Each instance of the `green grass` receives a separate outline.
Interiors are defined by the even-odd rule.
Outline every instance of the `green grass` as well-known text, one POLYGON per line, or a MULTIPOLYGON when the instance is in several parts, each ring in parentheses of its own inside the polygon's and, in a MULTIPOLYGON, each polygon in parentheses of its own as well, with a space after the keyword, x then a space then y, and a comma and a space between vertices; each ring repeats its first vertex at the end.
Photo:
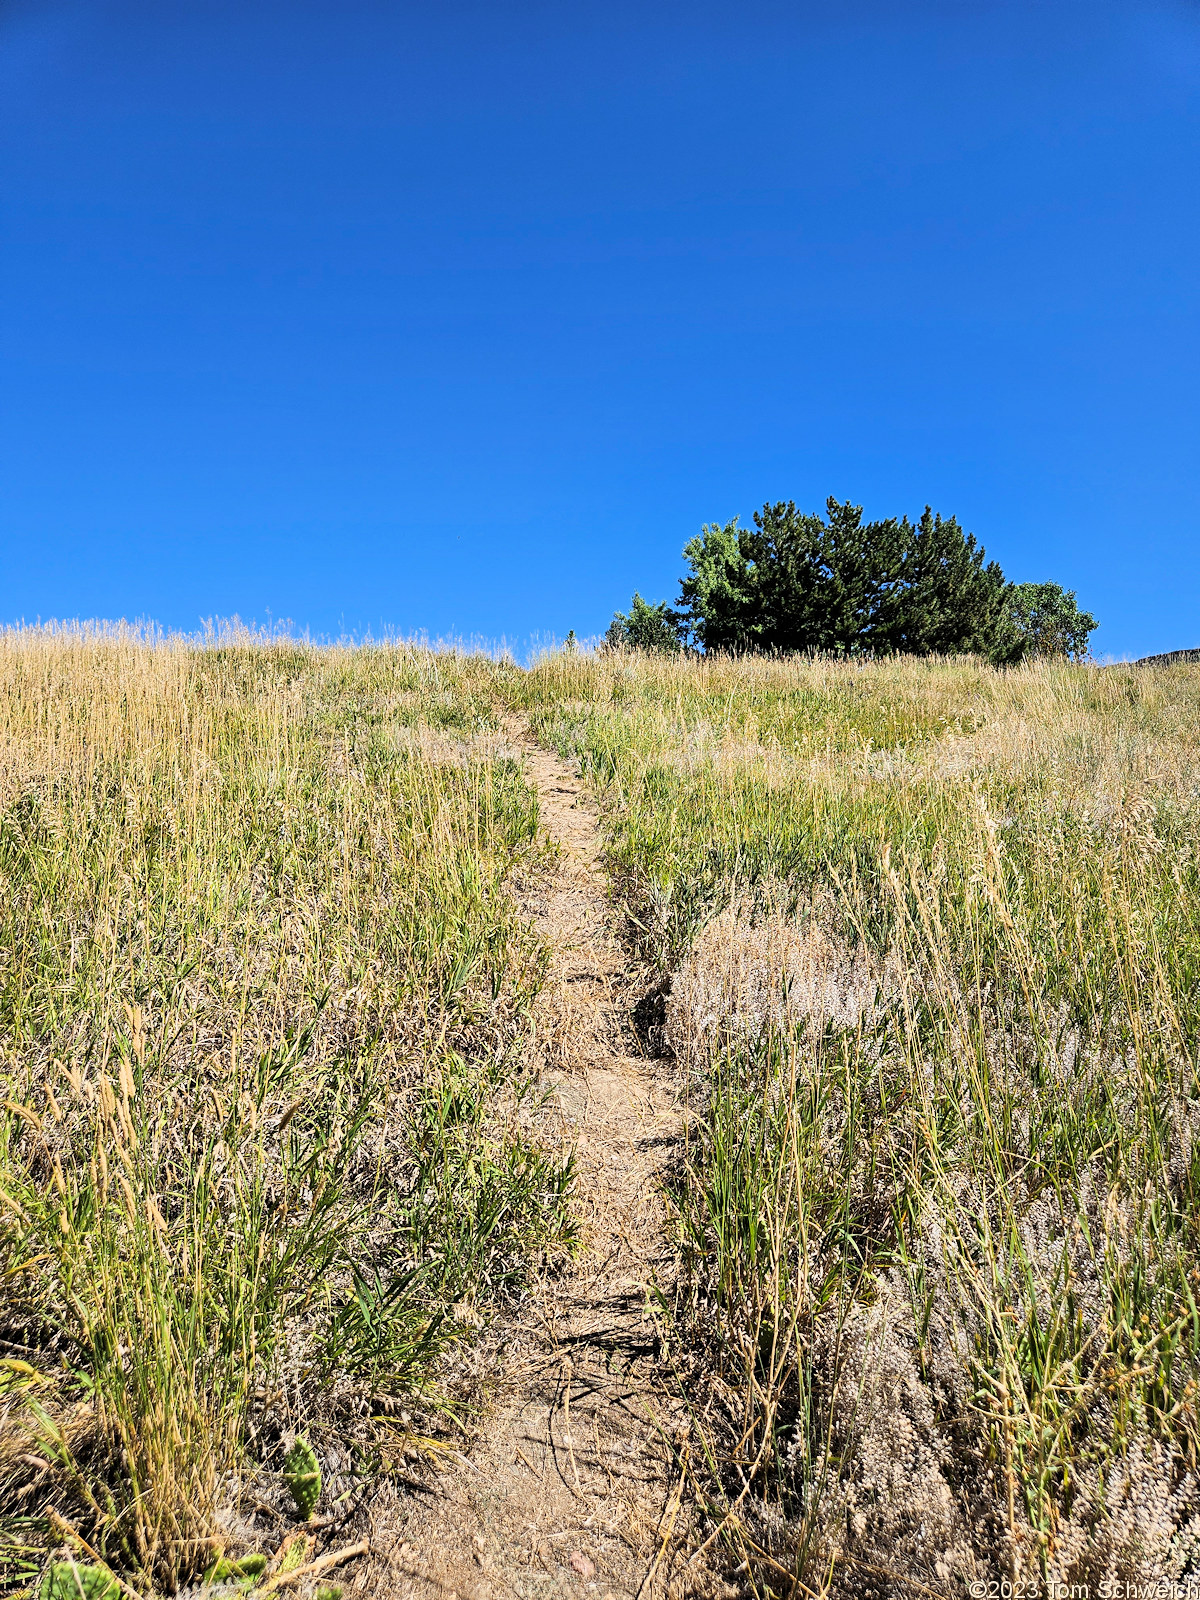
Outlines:
POLYGON ((320 650, 244 640, 205 649, 126 636, 0 636, 0 1067, 7 1110, 0 1139, 1 1372, 0 1476, 6 1508, 26 1513, 8 1570, 14 1582, 41 1545, 89 1546, 136 1588, 173 1590, 220 1554, 240 1493, 273 1493, 293 1434, 349 1445, 362 1484, 385 1458, 397 1398, 446 1404, 436 1388, 439 1353, 523 1285, 543 1254, 571 1246, 571 1159, 543 1140, 523 1063, 546 956, 514 903, 514 878, 538 869, 537 799, 495 737, 495 693, 506 669, 484 658, 406 649, 320 650))
POLYGON ((229 636, 197 646, 112 633, 0 636, 0 1275, 0 1476, 9 1587, 33 1586, 49 1552, 95 1551, 137 1591, 171 1591, 211 1565, 248 1498, 287 1505, 282 1464, 298 1432, 316 1445, 328 1502, 365 1491, 403 1446, 404 1410, 452 1405, 446 1352, 573 1242, 571 1157, 547 1133, 527 1060, 546 957, 520 908, 520 883, 542 869, 535 797, 497 735, 497 708, 513 707, 592 780, 601 798, 614 897, 666 992, 665 1036, 689 1111, 687 1144, 672 1180, 681 1261, 674 1348, 694 1411, 692 1477, 717 1545, 758 1593, 959 1594, 974 1577, 1083 1583, 1181 1576, 1197 1571, 1200 1127, 1200 670, 1043 666, 1001 674, 971 662, 696 661, 560 653, 532 666, 405 647, 325 649, 229 636))
POLYGON ((1196 1571, 1198 1296, 1200 956, 1200 672, 1044 666, 1003 675, 972 663, 711 662, 559 657, 544 660, 518 688, 541 733, 592 776, 606 800, 610 863, 638 939, 672 984, 666 1027, 694 1107, 691 1147, 676 1199, 690 1271, 679 1310, 714 1388, 698 1416, 710 1468, 700 1487, 761 1588, 912 1593, 908 1580, 952 1593, 976 1575, 1085 1582, 1196 1571))

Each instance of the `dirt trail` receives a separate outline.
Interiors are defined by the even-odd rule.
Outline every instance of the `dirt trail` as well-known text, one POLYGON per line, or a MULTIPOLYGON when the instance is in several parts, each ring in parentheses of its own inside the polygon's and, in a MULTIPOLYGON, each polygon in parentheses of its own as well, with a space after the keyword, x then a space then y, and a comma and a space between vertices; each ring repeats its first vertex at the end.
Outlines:
POLYGON ((663 1066, 639 1053, 631 1025, 628 960, 604 888, 596 807, 569 767, 536 745, 515 721, 507 731, 539 793, 542 825, 561 849, 561 859, 529 909, 554 952, 540 1017, 546 1082, 553 1084, 567 1139, 577 1143, 583 1246, 575 1266, 540 1289, 534 1312, 508 1335, 492 1407, 470 1456, 441 1475, 434 1499, 412 1504, 391 1550, 388 1592, 412 1600, 455 1594, 465 1600, 560 1596, 589 1600, 677 1592, 691 1586, 673 1578, 682 1490, 675 1456, 660 1432, 678 1440, 683 1411, 669 1391, 647 1302, 650 1284, 669 1279, 672 1269, 660 1183, 662 1168, 679 1136, 680 1118, 663 1066))

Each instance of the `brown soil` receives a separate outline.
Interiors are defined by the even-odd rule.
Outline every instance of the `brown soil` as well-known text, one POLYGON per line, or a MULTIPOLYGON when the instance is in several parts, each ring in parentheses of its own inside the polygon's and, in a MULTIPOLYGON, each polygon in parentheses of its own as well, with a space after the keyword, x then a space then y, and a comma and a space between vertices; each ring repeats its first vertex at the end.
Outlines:
POLYGON ((630 1015, 637 988, 599 863, 598 812, 580 780, 513 721, 507 732, 539 794, 542 825, 561 853, 528 909, 553 952, 538 1031, 544 1071, 562 1118, 563 1136, 578 1149, 578 1201, 584 1243, 573 1266, 541 1284, 519 1323, 503 1330, 489 1406, 471 1449, 440 1472, 427 1494, 415 1494, 389 1508, 386 1536, 376 1522, 375 1559, 354 1584, 403 1600, 453 1595, 469 1600, 560 1595, 589 1600, 688 1592, 700 1579, 681 1556, 687 1507, 680 1465, 686 1454, 684 1411, 660 1351, 658 1323, 650 1304, 654 1284, 668 1289, 675 1271, 660 1178, 680 1136, 681 1120, 665 1064, 641 1054, 630 1015))

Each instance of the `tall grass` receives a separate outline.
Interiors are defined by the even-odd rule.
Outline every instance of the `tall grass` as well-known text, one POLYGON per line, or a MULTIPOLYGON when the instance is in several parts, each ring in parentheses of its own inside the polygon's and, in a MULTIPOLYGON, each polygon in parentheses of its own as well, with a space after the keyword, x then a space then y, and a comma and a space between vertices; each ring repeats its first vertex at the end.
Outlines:
POLYGON ((956 1593, 977 1577, 1079 1583, 1183 1576, 1200 1565, 1200 1495, 1196 1479, 1200 1272, 1197 1044, 1200 1039, 1200 673, 1048 665, 1001 674, 969 662, 736 662, 562 657, 545 659, 516 688, 546 737, 593 775, 606 797, 611 862, 637 935, 670 984, 665 1035, 684 1070, 695 1117, 677 1199, 689 1271, 679 1309, 712 1388, 697 1414, 710 1468, 700 1485, 720 1530, 764 1592, 956 1593))
POLYGON ((520 1067, 546 956, 514 904, 513 877, 538 868, 537 800, 495 735, 494 700, 509 667, 481 657, 399 647, 319 650, 289 642, 213 637, 205 647, 120 633, 0 634, 0 1232, 0 1494, 9 1519, 8 1582, 34 1572, 44 1549, 91 1550, 136 1589, 174 1591, 236 1539, 246 1496, 278 1502, 279 1465, 301 1427, 342 1467, 341 1496, 380 1469, 398 1401, 430 1392, 440 1350, 478 1321, 490 1298, 516 1293, 543 1252, 570 1246, 571 1163, 538 1137, 538 1111, 520 1067))
POLYGON ((1197 1441, 1200 957, 1200 671, 1045 666, 1000 674, 969 662, 711 662, 560 653, 523 672, 505 660, 398 646, 341 649, 216 634, 204 644, 69 630, 0 635, 0 1503, 7 1522, 4 1580, 19 1588, 53 1547, 93 1551, 136 1591, 173 1590, 245 1538, 249 1507, 286 1504, 279 1469, 297 1431, 316 1442, 332 1505, 387 1468, 404 1408, 437 1404, 441 1354, 571 1239, 571 1162, 545 1137, 525 1058, 546 960, 513 891, 539 864, 536 799, 497 734, 496 704, 514 706, 592 778, 603 798, 615 891, 666 993, 664 1029, 692 1114, 675 1193, 684 1269, 678 1299, 711 1532, 761 1593, 956 1593, 976 1577, 1084 1583, 1187 1575, 1200 1561, 1197 1441))

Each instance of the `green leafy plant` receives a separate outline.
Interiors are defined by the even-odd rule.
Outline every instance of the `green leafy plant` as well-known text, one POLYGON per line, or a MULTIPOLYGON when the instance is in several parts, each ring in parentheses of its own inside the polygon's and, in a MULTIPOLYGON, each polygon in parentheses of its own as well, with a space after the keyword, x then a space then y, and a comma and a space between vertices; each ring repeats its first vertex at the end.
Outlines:
POLYGON ((232 1585, 250 1594, 267 1572, 270 1560, 264 1553, 254 1552, 239 1558, 220 1557, 205 1574, 205 1584, 232 1585))
POLYGON ((306 1439, 298 1437, 285 1458, 283 1476, 302 1520, 309 1521, 321 1494, 321 1476, 319 1462, 313 1449, 306 1439))
POLYGON ((629 614, 616 613, 605 635, 605 644, 611 648, 639 650, 654 653, 678 653, 682 648, 682 616, 664 603, 650 604, 635 592, 629 614))
POLYGON ((54 1561, 47 1569, 38 1592, 39 1600, 120 1600, 123 1591, 113 1574, 104 1568, 74 1561, 54 1561))
POLYGON ((1098 625, 1094 616, 1079 609, 1074 591, 1065 591, 1056 583, 1022 583, 1011 585, 1007 591, 1005 623, 1012 636, 1012 643, 1003 651, 1009 659, 1018 660, 1052 657, 1085 658, 1088 653, 1088 640, 1098 625))

